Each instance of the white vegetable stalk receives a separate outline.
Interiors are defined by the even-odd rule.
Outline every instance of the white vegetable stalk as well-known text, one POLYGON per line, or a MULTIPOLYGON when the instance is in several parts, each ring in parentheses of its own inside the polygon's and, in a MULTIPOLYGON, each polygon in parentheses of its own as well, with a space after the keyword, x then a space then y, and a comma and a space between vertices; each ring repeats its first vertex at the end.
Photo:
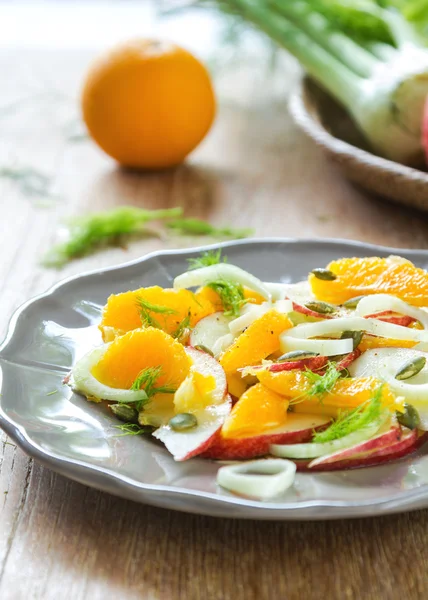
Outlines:
POLYGON ((333 319, 315 323, 301 324, 282 333, 280 337, 281 351, 286 352, 296 350, 316 351, 326 356, 351 352, 353 348, 352 340, 348 339, 321 340, 312 338, 325 336, 332 337, 338 336, 344 331, 363 331, 378 336, 392 339, 412 341, 426 344, 428 340, 428 331, 412 329, 398 325, 381 321, 373 318, 365 318, 357 316, 333 319))
POLYGON ((217 475, 217 483, 221 486, 230 491, 238 494, 263 500, 273 498, 285 492, 294 482, 296 470, 296 465, 292 462, 287 460, 271 459, 263 459, 254 461, 234 465, 226 466, 220 468, 217 475))
POLYGON ((271 294, 264 284, 256 277, 244 270, 234 265, 230 264, 221 263, 189 271, 177 276, 174 281, 174 289, 181 289, 202 286, 214 281, 220 280, 229 281, 236 284, 239 284, 260 294, 269 301, 271 301, 271 294))
POLYGON ((411 305, 398 298, 388 294, 374 294, 361 299, 358 304, 355 313, 362 317, 384 311, 392 311, 401 314, 412 317, 420 322, 424 329, 428 329, 428 313, 425 311, 411 305))
POLYGON ((316 7, 311 0, 222 0, 222 4, 254 24, 297 58, 309 74, 346 107, 375 150, 381 155, 401 163, 418 166, 423 162, 422 137, 422 124, 425 100, 428 95, 428 49, 420 44, 416 33, 400 13, 374 6, 371 10, 389 29, 397 47, 381 44, 362 47, 342 33, 335 30, 325 17, 316 13, 316 7))

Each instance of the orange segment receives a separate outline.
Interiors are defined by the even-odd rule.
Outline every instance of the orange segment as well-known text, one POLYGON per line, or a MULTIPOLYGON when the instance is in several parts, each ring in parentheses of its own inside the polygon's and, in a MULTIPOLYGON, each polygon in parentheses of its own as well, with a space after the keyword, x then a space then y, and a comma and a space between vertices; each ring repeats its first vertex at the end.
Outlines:
MULTIPOLYGON (((381 384, 379 380, 373 377, 359 378, 344 378, 337 381, 332 390, 321 397, 304 395, 311 390, 312 385, 302 371, 285 371, 277 373, 272 373, 265 369, 257 374, 259 381, 273 391, 292 399, 303 400, 308 406, 311 402, 314 407, 310 412, 316 412, 316 406, 320 404, 327 406, 346 409, 358 406, 373 397, 381 384)), ((385 383, 382 390, 382 402, 384 406, 397 406, 395 396, 385 383)))
POLYGON ((246 383, 242 377, 238 374, 232 373, 228 373, 227 376, 228 393, 236 398, 240 398, 244 394, 248 387, 246 383))
MULTIPOLYGON (((162 373, 156 383, 158 385, 167 385, 177 389, 190 371, 191 361, 183 346, 166 333, 158 329, 150 327, 149 328, 131 331, 113 341, 102 358, 92 370, 93 376, 101 382, 111 387, 123 389, 129 389, 141 371, 148 367, 162 366, 162 373)), ((173 397, 171 393, 171 402, 173 397)))
POLYGON ((200 302, 209 302, 214 307, 214 311, 217 312, 223 311, 223 305, 218 294, 212 288, 205 286, 197 290, 195 295, 196 299, 200 302))
POLYGON ((416 306, 428 306, 428 272, 414 266, 411 262, 393 257, 386 258, 371 257, 367 258, 346 258, 331 262, 326 268, 336 274, 336 279, 332 281, 325 281, 310 273, 309 280, 313 294, 320 300, 336 304, 341 304, 355 296, 382 293, 386 293, 394 295, 416 306))
POLYGON ((371 336, 365 335, 362 340, 358 347, 363 353, 367 350, 376 348, 393 347, 406 348, 410 348, 414 347, 418 343, 413 341, 407 340, 397 340, 388 338, 384 338, 375 336, 371 336))
POLYGON ((245 288, 244 291, 244 297, 249 303, 256 304, 261 304, 264 302, 266 302, 266 298, 265 298, 260 294, 252 290, 245 288))
POLYGON ((225 438, 232 438, 249 437, 253 435, 258 435, 265 431, 282 426, 287 421, 287 411, 289 403, 284 397, 268 389, 259 383, 247 390, 233 408, 231 413, 226 420, 222 428, 222 436, 225 438))
POLYGON ((336 407, 327 405, 319 402, 315 405, 313 401, 308 401, 304 400, 295 403, 292 407, 292 412, 300 414, 312 414, 322 415, 327 417, 338 418, 341 409, 336 407))
POLYGON ((228 373, 235 372, 238 368, 258 364, 268 356, 279 349, 279 337, 281 333, 292 326, 291 321, 284 315, 274 310, 270 310, 251 324, 222 355, 220 362, 224 369, 228 373))
MULTIPOLYGON (((202 299, 210 302, 215 308, 216 312, 223 310, 223 305, 217 292, 206 286, 204 286, 197 291, 196 296, 198 299, 202 299)), ((244 297, 249 303, 256 304, 261 304, 267 300, 265 298, 256 292, 246 288, 244 288, 244 297)))
POLYGON ((104 341, 109 341, 117 335, 121 335, 128 331, 142 327, 142 320, 140 314, 139 299, 143 299, 153 305, 162 306, 175 312, 172 314, 162 314, 150 311, 149 313, 167 333, 173 333, 177 328, 180 322, 190 313, 190 326, 192 327, 202 318, 214 312, 214 308, 208 300, 195 297, 193 293, 187 290, 164 289, 158 286, 153 286, 110 296, 104 309, 101 323, 99 327, 103 335, 104 341))

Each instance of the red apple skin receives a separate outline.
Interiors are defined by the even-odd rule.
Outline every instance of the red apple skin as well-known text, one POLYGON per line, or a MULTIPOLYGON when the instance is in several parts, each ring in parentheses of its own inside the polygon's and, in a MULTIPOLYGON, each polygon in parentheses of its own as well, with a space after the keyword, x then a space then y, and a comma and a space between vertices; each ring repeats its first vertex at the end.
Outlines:
POLYGON ((208 450, 213 444, 218 437, 221 426, 220 428, 213 433, 213 435, 206 439, 204 443, 200 445, 192 451, 181 457, 177 459, 176 458, 177 462, 181 462, 186 461, 191 458, 198 456, 205 455, 204 453, 208 451, 208 450))
POLYGON ((330 419, 326 416, 324 424, 318 426, 292 431, 288 430, 282 431, 278 431, 261 435, 244 438, 223 438, 219 432, 217 437, 212 444, 202 455, 205 458, 221 460, 234 460, 255 458, 260 456, 264 456, 269 454, 271 444, 288 444, 308 442, 312 439, 314 432, 323 430, 329 425, 330 419))
POLYGON ((317 371, 321 369, 326 366, 329 360, 328 357, 322 356, 318 356, 316 357, 299 360, 286 362, 281 362, 275 363, 269 366, 268 369, 271 372, 278 372, 294 370, 304 370, 308 369, 310 370, 317 371))
POLYGON ((340 371, 348 368, 362 353, 357 347, 355 350, 354 350, 346 356, 340 361, 336 364, 336 368, 340 371))
POLYGON ((341 470, 347 470, 379 465, 400 459, 418 450, 424 443, 428 441, 428 432, 422 432, 419 435, 415 429, 411 434, 407 434, 398 442, 389 447, 361 456, 356 457, 333 463, 321 464, 309 469, 310 460, 304 461, 295 461, 298 471, 305 472, 323 472, 341 470))
POLYGON ((374 452, 386 447, 389 447, 393 444, 400 441, 403 437, 401 427, 397 424, 392 427, 387 431, 353 446, 349 448, 342 449, 328 455, 317 458, 312 460, 310 468, 312 469, 319 464, 328 464, 348 459, 356 455, 360 455, 374 452))
POLYGON ((412 317, 403 315, 404 316, 399 316, 395 315, 389 311, 384 311, 376 313, 370 315, 366 315, 365 318, 371 318, 379 320, 385 322, 407 327, 411 324, 417 320, 412 317))

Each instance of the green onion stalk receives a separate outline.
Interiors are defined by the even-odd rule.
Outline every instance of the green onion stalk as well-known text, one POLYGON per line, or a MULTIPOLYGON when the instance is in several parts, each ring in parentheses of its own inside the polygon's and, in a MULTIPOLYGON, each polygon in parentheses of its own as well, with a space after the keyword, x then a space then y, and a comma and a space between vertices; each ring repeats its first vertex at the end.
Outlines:
POLYGON ((428 95, 428 50, 421 32, 422 20, 428 21, 428 0, 395 1, 351 0, 201 0, 201 4, 214 5, 243 19, 265 33, 280 46, 296 57, 308 74, 342 104, 365 135, 376 153, 397 162, 412 166, 422 166, 424 155, 422 137, 425 105, 428 95))

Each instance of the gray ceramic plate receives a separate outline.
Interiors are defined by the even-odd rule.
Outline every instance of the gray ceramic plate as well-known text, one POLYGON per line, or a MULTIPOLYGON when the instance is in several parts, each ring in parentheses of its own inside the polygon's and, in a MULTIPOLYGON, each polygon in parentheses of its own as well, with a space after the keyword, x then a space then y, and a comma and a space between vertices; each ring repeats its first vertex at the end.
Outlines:
MULTIPOLYGON (((376 515, 428 507, 428 448, 408 458, 389 465, 335 473, 299 474, 293 488, 273 502, 250 501, 229 494, 216 486, 217 463, 195 458, 185 463, 175 463, 165 449, 155 441, 135 436, 119 437, 114 419, 101 406, 88 403, 60 383, 79 355, 101 341, 96 325, 100 317, 100 309, 109 294, 156 284, 169 287, 174 276, 186 269, 186 259, 198 254, 201 249, 157 253, 123 266, 95 272, 65 281, 22 307, 12 319, 8 335, 0 350, 0 363, 2 378, 0 404, 0 425, 26 452, 49 467, 70 478, 111 493, 138 501, 179 510, 216 516, 263 519, 325 519, 376 515)), ((306 276, 309 270, 342 256, 386 255, 398 252, 423 267, 428 268, 428 251, 402 251, 341 241, 256 240, 223 244, 228 259, 267 281, 296 281, 306 276)))

